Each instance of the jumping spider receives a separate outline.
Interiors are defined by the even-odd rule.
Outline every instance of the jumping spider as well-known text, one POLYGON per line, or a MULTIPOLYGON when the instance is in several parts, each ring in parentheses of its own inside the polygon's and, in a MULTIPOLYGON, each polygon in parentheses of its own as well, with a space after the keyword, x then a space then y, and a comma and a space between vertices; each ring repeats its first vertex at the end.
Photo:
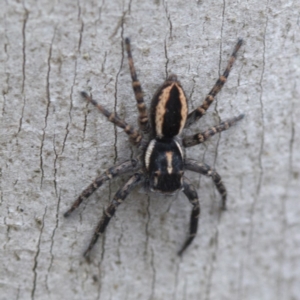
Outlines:
POLYGON ((149 115, 145 104, 141 85, 137 78, 131 51, 130 40, 126 37, 125 42, 132 81, 132 85, 136 100, 139 114, 138 119, 139 131, 129 125, 115 113, 111 113, 98 103, 86 92, 81 92, 82 97, 97 107, 99 111, 107 117, 110 122, 123 129, 128 136, 131 143, 140 149, 143 153, 140 159, 131 159, 108 169, 83 191, 64 216, 68 217, 78 206, 106 181, 126 173, 134 173, 123 187, 118 190, 111 203, 106 209, 96 228, 93 237, 84 255, 87 259, 99 236, 104 231, 117 208, 125 199, 135 186, 143 182, 148 190, 164 194, 172 194, 181 189, 189 200, 193 207, 190 222, 190 234, 178 254, 181 255, 194 239, 197 231, 200 208, 197 192, 193 186, 184 175, 184 169, 205 175, 210 176, 222 198, 222 209, 226 210, 226 190, 218 173, 208 165, 185 158, 184 148, 190 147, 204 142, 210 137, 227 129, 243 118, 243 114, 239 115, 197 134, 179 138, 183 129, 188 127, 203 116, 226 81, 243 41, 239 39, 230 58, 223 75, 219 77, 214 86, 204 100, 203 104, 188 114, 187 98, 176 75, 170 75, 152 98, 151 109, 149 115), (149 134, 150 138, 146 140, 144 134, 149 134))

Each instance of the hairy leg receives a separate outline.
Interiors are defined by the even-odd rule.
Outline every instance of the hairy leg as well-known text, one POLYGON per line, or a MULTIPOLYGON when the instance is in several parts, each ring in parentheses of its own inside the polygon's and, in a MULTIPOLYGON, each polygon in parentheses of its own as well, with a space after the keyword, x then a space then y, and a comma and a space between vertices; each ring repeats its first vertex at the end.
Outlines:
POLYGON ((226 206, 227 194, 226 189, 223 183, 219 174, 212 168, 206 164, 200 163, 189 159, 185 161, 185 169, 211 177, 219 193, 221 194, 222 198, 222 209, 226 211, 226 206))
POLYGON ((209 138, 216 134, 217 133, 219 133, 228 129, 235 124, 240 120, 244 118, 244 117, 243 113, 240 116, 234 117, 223 122, 216 126, 210 128, 205 131, 189 136, 184 137, 183 139, 183 143, 184 147, 190 147, 204 142, 209 138))
POLYGON ((110 220, 115 213, 115 212, 117 208, 125 199, 135 186, 142 181, 143 177, 142 172, 137 172, 132 176, 122 188, 118 190, 118 191, 115 195, 110 205, 106 208, 102 217, 96 228, 91 241, 87 249, 84 253, 84 257, 89 258, 90 253, 92 249, 96 243, 99 237, 105 230, 110 220))
POLYGON ((137 104, 138 112, 139 112, 138 121, 139 126, 142 131, 146 133, 149 132, 150 127, 149 122, 147 110, 143 97, 143 93, 142 88, 140 82, 137 77, 136 72, 133 61, 131 50, 130 42, 129 38, 126 38, 125 41, 126 49, 128 57, 128 62, 129 64, 132 81, 132 86, 137 104))
POLYGON ((108 169, 101 175, 94 180, 79 196, 67 212, 65 212, 64 217, 68 217, 75 209, 79 207, 83 200, 87 198, 93 193, 105 182, 112 179, 113 178, 121 175, 126 173, 136 171, 139 167, 140 169, 140 165, 138 161, 134 159, 131 160, 112 167, 108 169))
POLYGON ((189 127, 192 124, 198 120, 204 115, 211 104, 214 100, 215 96, 217 95, 224 85, 229 75, 231 69, 236 59, 237 53, 241 46, 242 46, 243 40, 239 39, 229 60, 226 68, 223 74, 219 78, 216 82, 214 86, 208 94, 205 99, 202 105, 197 108, 188 115, 187 121, 185 127, 189 127))
POLYGON ((191 243, 196 235, 198 226, 198 221, 200 213, 200 206, 197 193, 195 189, 191 183, 185 178, 184 177, 183 187, 183 191, 185 195, 186 195, 193 207, 191 214, 190 223, 190 231, 189 236, 185 242, 181 249, 177 254, 181 256, 182 254, 191 243))
POLYGON ((81 91, 81 96, 94 105, 102 114, 106 116, 108 120, 124 130, 125 132, 129 137, 130 142, 135 145, 138 146, 140 145, 142 139, 142 135, 134 128, 128 124, 123 120, 115 113, 111 113, 107 110, 100 104, 95 101, 92 97, 92 96, 85 92, 85 91, 81 91))

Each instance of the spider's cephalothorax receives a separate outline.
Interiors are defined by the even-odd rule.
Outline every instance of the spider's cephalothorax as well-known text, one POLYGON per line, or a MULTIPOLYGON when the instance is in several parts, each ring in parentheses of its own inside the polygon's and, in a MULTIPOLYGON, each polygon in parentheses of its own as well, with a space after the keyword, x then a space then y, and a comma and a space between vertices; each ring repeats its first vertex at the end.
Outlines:
POLYGON ((150 190, 166 194, 172 194, 182 187, 183 172, 184 166, 184 159, 182 150, 180 145, 175 139, 169 138, 171 139, 154 139, 150 142, 145 154, 145 166, 149 183, 150 190))
POLYGON ((203 116, 226 81, 235 59, 238 51, 242 44, 242 39, 238 40, 224 72, 217 81, 200 106, 188 114, 187 99, 176 75, 171 75, 158 90, 152 99, 150 115, 149 116, 144 102, 142 89, 137 77, 132 58, 129 39, 125 39, 126 48, 132 80, 132 84, 139 114, 138 119, 139 131, 128 124, 115 113, 111 113, 85 92, 80 93, 83 97, 97 107, 99 111, 107 117, 109 121, 121 128, 128 134, 130 142, 143 151, 142 159, 131 159, 108 169, 83 191, 64 216, 68 216, 88 197, 105 182, 117 176, 127 173, 133 174, 122 188, 120 188, 105 211, 95 231, 92 239, 83 256, 88 257, 99 236, 105 229, 116 210, 135 186, 143 182, 151 191, 166 194, 172 194, 181 189, 189 200, 193 207, 191 215, 190 228, 190 234, 178 253, 180 256, 193 240, 197 231, 200 208, 197 192, 184 175, 184 169, 210 176, 222 197, 222 209, 226 210, 226 201, 227 193, 220 176, 216 171, 207 165, 185 158, 184 149, 204 142, 210 137, 219 132, 226 130, 245 116, 241 114, 221 123, 202 132, 189 136, 179 138, 184 128, 188 127, 203 116), (145 140, 144 134, 150 133, 150 141, 145 140))

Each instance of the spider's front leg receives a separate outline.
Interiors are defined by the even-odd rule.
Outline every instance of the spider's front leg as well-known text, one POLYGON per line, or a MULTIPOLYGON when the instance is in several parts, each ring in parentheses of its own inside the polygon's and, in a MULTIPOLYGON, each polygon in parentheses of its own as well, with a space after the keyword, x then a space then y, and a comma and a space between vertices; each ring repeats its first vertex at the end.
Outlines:
POLYGON ((193 207, 191 214, 190 223, 190 229, 189 236, 181 249, 178 253, 179 256, 183 255, 182 254, 191 243, 196 235, 198 226, 198 221, 200 214, 200 206, 197 193, 195 189, 191 183, 186 179, 188 178, 184 178, 183 185, 183 191, 185 195, 186 195, 193 207))
POLYGON ((121 189, 119 189, 117 193, 115 195, 111 203, 106 209, 102 217, 95 230, 94 234, 90 243, 87 249, 84 253, 84 257, 89 260, 89 256, 92 249, 96 243, 99 237, 105 230, 110 220, 114 214, 117 208, 125 199, 135 186, 140 183, 143 179, 144 178, 143 173, 142 171, 141 171, 134 174, 121 189))
POLYGON ((216 171, 206 164, 200 163, 196 161, 188 159, 185 161, 185 165, 184 167, 185 169, 211 177, 217 189, 221 195, 222 197, 222 207, 221 205, 222 210, 226 210, 226 206, 227 194, 226 189, 222 181, 220 176, 216 171))
POLYGON ((131 172, 138 170, 141 166, 138 160, 133 159, 128 161, 127 161, 120 164, 112 167, 108 169, 101 175, 94 180, 93 183, 88 186, 80 195, 75 201, 71 207, 66 213, 65 211, 64 217, 68 217, 75 209, 79 207, 81 203, 93 193, 105 182, 117 176, 119 176, 126 173, 131 172))

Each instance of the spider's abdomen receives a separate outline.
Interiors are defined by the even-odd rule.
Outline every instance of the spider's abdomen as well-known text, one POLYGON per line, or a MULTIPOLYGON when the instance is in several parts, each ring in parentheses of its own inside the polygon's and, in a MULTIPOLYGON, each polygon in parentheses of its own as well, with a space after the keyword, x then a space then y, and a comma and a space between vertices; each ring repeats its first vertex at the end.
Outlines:
POLYGON ((165 82, 158 90, 153 98, 151 106, 151 123, 154 136, 160 139, 165 138, 171 138, 181 133, 181 132, 185 125, 187 117, 188 111, 187 100, 185 96, 184 92, 180 84, 177 80, 176 75, 171 75, 165 82))

